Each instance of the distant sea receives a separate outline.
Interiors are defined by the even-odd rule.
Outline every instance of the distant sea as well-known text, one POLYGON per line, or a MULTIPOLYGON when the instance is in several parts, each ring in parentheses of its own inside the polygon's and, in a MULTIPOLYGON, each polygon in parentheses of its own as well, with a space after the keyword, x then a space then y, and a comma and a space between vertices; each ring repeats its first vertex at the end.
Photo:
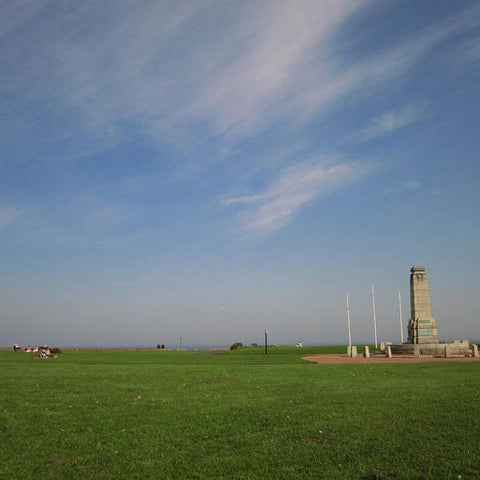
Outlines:
MULTIPOLYGON (((157 344, 148 346, 142 345, 60 345, 59 348, 70 349, 157 349, 157 344)), ((229 348, 230 345, 221 344, 201 345, 173 345, 165 344, 165 349, 175 350, 180 348, 188 350, 207 350, 217 348, 229 348)))

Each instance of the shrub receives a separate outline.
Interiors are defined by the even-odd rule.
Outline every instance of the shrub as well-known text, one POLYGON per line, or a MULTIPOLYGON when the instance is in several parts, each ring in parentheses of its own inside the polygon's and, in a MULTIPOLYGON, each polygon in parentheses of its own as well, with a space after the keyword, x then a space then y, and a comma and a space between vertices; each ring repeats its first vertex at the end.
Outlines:
POLYGON ((235 342, 237 343, 232 344, 230 348, 230 350, 236 350, 242 347, 244 345, 240 342, 235 342))

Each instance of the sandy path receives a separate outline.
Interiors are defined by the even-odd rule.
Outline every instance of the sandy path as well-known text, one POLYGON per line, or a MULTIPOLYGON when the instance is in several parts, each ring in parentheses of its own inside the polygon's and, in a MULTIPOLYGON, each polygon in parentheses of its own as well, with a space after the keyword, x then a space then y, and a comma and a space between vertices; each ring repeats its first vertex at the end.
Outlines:
POLYGON ((428 362, 447 362, 480 361, 480 358, 466 357, 449 357, 449 358, 429 356, 415 357, 404 357, 396 356, 392 358, 388 358, 377 356, 366 358, 360 356, 353 358, 349 357, 345 354, 320 354, 317 355, 302 357, 302 359, 316 363, 327 364, 342 364, 367 363, 371 364, 378 363, 405 363, 428 362))

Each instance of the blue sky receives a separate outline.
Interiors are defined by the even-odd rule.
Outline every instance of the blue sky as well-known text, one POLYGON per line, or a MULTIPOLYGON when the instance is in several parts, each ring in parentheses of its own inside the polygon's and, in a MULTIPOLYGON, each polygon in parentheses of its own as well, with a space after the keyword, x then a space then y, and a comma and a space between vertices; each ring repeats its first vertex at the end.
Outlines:
POLYGON ((409 268, 425 264, 429 277, 433 310, 441 339, 479 339, 479 167, 480 3, 473 1, 257 1, 229 2, 208 0, 71 2, 11 0, 0 7, 0 243, 0 343, 76 345, 153 345, 157 343, 198 345, 260 342, 267 327, 272 343, 347 343, 345 291, 350 291, 353 343, 372 342, 371 284, 375 282, 379 338, 399 341, 398 290, 402 290, 404 326, 409 318, 409 268))

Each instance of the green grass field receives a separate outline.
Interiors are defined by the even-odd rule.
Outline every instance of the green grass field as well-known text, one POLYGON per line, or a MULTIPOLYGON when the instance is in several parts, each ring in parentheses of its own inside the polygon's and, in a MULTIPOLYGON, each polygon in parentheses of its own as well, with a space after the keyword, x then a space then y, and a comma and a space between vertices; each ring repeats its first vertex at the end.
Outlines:
POLYGON ((262 348, 248 348, 226 353, 138 351, 65 351, 56 359, 38 360, 23 352, 0 351, 0 478, 123 479, 355 479, 476 480, 480 478, 480 362, 397 364, 320 365, 302 361, 301 355, 336 351, 335 348, 302 348, 275 347, 265 356, 262 348))

